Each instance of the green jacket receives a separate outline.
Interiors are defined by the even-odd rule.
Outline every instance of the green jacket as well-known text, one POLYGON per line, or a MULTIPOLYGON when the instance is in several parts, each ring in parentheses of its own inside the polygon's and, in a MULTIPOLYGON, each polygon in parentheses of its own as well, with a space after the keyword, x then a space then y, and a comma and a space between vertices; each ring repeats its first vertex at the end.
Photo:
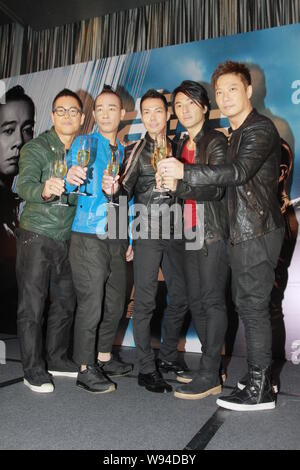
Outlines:
MULTIPOLYGON (((66 240, 70 238, 72 224, 76 209, 76 196, 69 196, 69 202, 73 205, 68 207, 52 205, 54 197, 48 201, 44 201, 41 195, 44 187, 45 182, 50 176, 50 170, 56 159, 55 150, 64 149, 64 145, 60 140, 53 126, 50 130, 43 133, 23 146, 20 153, 18 182, 17 183, 17 191, 19 195, 26 203, 20 219, 20 227, 27 230, 50 237, 56 240, 66 240)), ((66 201, 66 196, 62 196, 62 201, 66 201)))

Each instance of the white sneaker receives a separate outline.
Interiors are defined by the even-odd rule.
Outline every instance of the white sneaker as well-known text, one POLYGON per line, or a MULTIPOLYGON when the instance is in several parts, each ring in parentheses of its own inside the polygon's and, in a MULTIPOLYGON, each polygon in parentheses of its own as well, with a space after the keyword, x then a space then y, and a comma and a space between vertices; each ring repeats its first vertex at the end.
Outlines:
POLYGON ((60 377, 66 377, 77 378, 79 369, 77 365, 72 361, 68 359, 63 360, 58 363, 56 363, 48 364, 49 370, 48 368, 48 373, 52 374, 53 376, 60 377))
POLYGON ((77 372, 61 371, 52 370, 48 370, 49 373, 54 376, 59 377, 66 377, 77 378, 78 374, 78 370, 77 372))
POLYGON ((51 383, 44 383, 40 385, 35 385, 31 383, 26 379, 24 377, 24 384, 28 387, 33 391, 39 393, 50 393, 54 391, 54 385, 51 383))
POLYGON ((33 371, 26 373, 25 372, 24 380, 24 384, 33 391, 39 393, 50 393, 54 391, 54 385, 49 374, 45 371, 41 370, 33 370, 33 371))

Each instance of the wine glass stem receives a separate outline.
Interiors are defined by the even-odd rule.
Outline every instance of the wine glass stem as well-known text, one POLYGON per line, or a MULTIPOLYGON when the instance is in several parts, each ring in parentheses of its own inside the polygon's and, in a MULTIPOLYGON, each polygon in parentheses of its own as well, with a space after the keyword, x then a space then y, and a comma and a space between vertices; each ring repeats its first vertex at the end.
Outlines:
POLYGON ((59 199, 59 204, 62 205, 62 194, 60 194, 59 199))
POLYGON ((86 173, 85 185, 85 189, 84 190, 85 194, 87 194, 87 175, 86 173))
POLYGON ((113 192, 114 186, 114 181, 111 188, 111 202, 114 203, 114 190, 113 192))

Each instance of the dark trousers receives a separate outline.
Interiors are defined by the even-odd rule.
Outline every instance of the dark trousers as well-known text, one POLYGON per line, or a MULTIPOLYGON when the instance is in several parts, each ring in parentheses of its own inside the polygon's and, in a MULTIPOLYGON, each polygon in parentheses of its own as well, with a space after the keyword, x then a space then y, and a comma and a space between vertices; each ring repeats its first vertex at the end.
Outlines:
POLYGON ((224 240, 207 244, 207 250, 185 250, 185 274, 188 296, 188 302, 194 326, 201 342, 202 352, 200 363, 200 370, 217 374, 220 366, 222 348, 224 341, 227 325, 226 301, 225 297, 228 274, 228 267, 227 248, 224 240))
POLYGON ((42 331, 45 302, 49 292, 51 302, 48 314, 46 342, 46 358, 49 365, 56 365, 66 358, 70 343, 70 337, 75 305, 75 295, 73 287, 71 272, 68 256, 69 243, 65 241, 59 241, 22 229, 17 230, 17 253, 16 270, 18 286, 18 312, 17 321, 23 367, 25 374, 38 370, 45 370, 45 362, 43 356, 43 335, 42 331))
POLYGON ((156 297, 158 285, 158 275, 160 264, 162 269, 168 292, 169 303, 164 312, 162 327, 162 341, 159 356, 163 360, 177 361, 177 348, 181 330, 187 309, 187 302, 183 268, 184 244, 183 240, 174 240, 136 240, 134 244, 134 280, 135 290, 133 320, 133 329, 140 372, 149 373, 155 371, 155 360, 154 353, 151 347, 151 337, 150 324, 156 304, 156 297))
POLYGON ((232 272, 232 295, 235 306, 239 315, 243 322, 245 328, 248 362, 251 365, 255 365, 264 368, 269 366, 271 362, 272 356, 271 348, 272 344, 272 336, 269 307, 270 301, 270 297, 274 282, 275 276, 275 271, 283 240, 284 228, 270 232, 263 236, 235 245, 229 245, 229 255, 232 272))
POLYGON ((77 299, 77 309, 75 318, 74 337, 74 361, 79 364, 94 364, 96 352, 111 352, 118 325, 124 311, 126 292, 126 263, 125 256, 128 243, 123 241, 109 240, 103 240, 81 234, 73 233, 71 237, 70 254, 70 260, 77 299))

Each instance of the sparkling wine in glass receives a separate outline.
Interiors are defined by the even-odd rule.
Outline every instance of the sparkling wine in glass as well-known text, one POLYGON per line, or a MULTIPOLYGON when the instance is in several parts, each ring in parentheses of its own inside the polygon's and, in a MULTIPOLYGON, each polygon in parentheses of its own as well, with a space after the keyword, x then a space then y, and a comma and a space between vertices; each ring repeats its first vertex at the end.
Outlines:
MULTIPOLYGON (((66 176, 67 170, 67 166, 65 158, 65 151, 60 150, 56 152, 56 159, 53 168, 53 173, 55 177, 62 179, 66 176)), ((63 203, 60 194, 58 201, 51 204, 55 205, 62 206, 69 206, 69 204, 67 203, 63 203)))
MULTIPOLYGON (((120 167, 119 160, 119 150, 115 147, 111 146, 110 151, 110 159, 108 162, 107 166, 107 170, 108 174, 114 178, 114 181, 119 172, 120 167)), ((114 183, 113 183, 111 192, 111 196, 107 196, 108 200, 108 204, 111 205, 118 206, 119 204, 115 202, 114 201, 114 197, 113 193, 114 187, 114 183)))
MULTIPOLYGON (((90 161, 91 145, 91 140, 89 136, 85 136, 82 140, 81 138, 79 145, 76 158, 78 165, 84 168, 88 167, 89 161, 90 161)), ((70 194, 75 194, 85 196, 90 196, 92 195, 87 192, 87 177, 84 184, 84 189, 85 190, 81 191, 79 185, 76 190, 71 192, 70 194)))
MULTIPOLYGON (((159 162, 163 160, 169 156, 169 151, 170 151, 167 140, 165 136, 166 135, 160 135, 156 137, 155 141, 154 150, 152 156, 152 165, 155 172, 156 174, 157 170, 157 166, 159 162)), ((153 198, 156 199, 161 199, 167 198, 171 197, 167 194, 166 194, 169 190, 166 188, 159 188, 155 187, 152 192, 158 192, 160 196, 153 198)))

